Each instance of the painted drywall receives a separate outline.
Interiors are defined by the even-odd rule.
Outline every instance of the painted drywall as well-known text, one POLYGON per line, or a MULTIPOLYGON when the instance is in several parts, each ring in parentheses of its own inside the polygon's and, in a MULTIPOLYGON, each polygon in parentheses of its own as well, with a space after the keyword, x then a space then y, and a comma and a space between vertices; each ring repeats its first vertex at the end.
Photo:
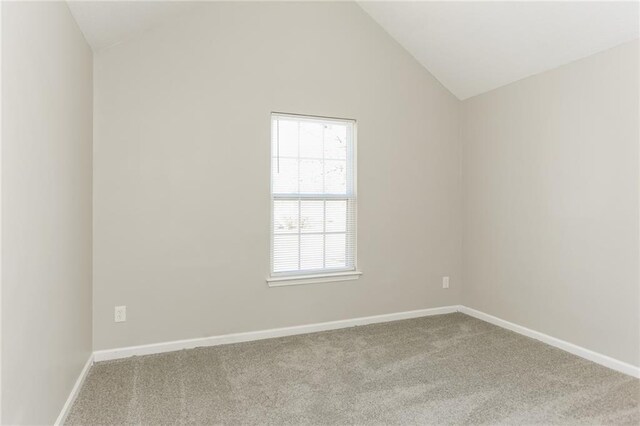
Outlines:
POLYGON ((3 2, 2 23, 2 303, 2 424, 53 424, 92 350, 91 304, 92 220, 92 53, 64 2, 3 2))
POLYGON ((165 25, 95 54, 94 65, 94 346, 95 350, 320 322, 458 304, 461 285, 461 188, 459 130, 459 102, 354 3, 274 3, 206 3, 165 25), (274 111, 351 118, 358 121, 358 263, 363 275, 359 280, 272 288, 264 281, 269 273, 270 169, 270 113, 274 111), (114 323, 115 305, 127 305, 127 322, 114 323), (451 276, 451 288, 442 290, 441 276, 451 276))
POLYGON ((467 306, 635 365, 640 365, 639 211, 639 180, 638 167, 639 125, 638 44, 634 41, 463 102, 462 120, 464 201, 463 278, 464 282, 463 303, 467 306))

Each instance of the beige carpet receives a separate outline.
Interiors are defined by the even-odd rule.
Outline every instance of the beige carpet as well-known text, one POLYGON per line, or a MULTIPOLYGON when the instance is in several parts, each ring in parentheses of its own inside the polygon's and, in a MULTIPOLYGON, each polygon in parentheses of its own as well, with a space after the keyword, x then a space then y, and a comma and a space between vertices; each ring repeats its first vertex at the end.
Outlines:
POLYGON ((459 313, 283 338, 168 353, 95 364, 67 420, 67 424, 278 424, 640 424, 640 381, 608 369, 549 346, 459 313))

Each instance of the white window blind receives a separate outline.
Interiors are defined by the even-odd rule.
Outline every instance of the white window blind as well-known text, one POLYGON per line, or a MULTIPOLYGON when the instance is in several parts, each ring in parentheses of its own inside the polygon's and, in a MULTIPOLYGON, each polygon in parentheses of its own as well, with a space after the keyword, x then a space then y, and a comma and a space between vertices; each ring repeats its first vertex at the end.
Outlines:
POLYGON ((271 277, 293 276, 352 271, 356 270, 356 184, 355 161, 355 123, 351 120, 331 119, 316 117, 278 114, 272 115, 272 167, 271 190, 272 211, 271 236, 271 277))

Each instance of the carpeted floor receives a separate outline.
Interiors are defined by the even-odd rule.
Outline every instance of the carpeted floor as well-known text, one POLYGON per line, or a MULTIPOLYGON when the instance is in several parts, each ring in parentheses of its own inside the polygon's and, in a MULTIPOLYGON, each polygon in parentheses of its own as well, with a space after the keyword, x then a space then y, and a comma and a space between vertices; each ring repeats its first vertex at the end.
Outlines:
POLYGON ((533 340, 459 313, 325 332, 132 358, 94 365, 67 420, 67 424, 97 425, 102 424, 316 424, 640 424, 640 381, 533 340))

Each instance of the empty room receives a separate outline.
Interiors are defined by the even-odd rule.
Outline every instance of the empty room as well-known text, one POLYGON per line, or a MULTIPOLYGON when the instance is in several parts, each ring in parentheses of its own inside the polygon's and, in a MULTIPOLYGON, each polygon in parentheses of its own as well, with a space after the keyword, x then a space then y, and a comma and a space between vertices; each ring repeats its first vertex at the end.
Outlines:
POLYGON ((640 414, 640 1, 71 1, 0 1, 0 422, 4 425, 477 425, 639 425, 640 414))

